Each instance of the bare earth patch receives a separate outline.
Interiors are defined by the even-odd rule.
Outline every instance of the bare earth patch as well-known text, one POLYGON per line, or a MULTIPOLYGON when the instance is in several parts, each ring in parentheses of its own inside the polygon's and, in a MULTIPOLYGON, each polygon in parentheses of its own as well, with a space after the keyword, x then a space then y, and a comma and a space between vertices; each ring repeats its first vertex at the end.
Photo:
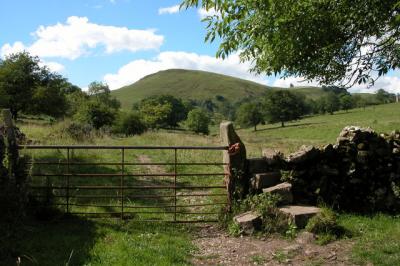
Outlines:
POLYGON ((334 242, 324 246, 317 245, 308 237, 307 233, 300 233, 296 239, 291 241, 278 236, 274 236, 259 238, 252 236, 232 237, 222 230, 218 229, 216 225, 204 225, 199 227, 195 234, 193 242, 197 248, 193 255, 192 263, 196 265, 280 265, 284 264, 289 265, 352 265, 348 257, 351 249, 352 244, 350 240, 343 240, 334 242))

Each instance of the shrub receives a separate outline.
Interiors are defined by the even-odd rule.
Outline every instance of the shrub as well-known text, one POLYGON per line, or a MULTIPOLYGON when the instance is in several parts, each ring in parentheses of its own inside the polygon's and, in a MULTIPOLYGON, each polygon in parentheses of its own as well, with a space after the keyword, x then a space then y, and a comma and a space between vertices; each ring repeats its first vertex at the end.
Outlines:
POLYGON ((307 232, 308 231, 316 234, 331 233, 335 232, 335 231, 337 227, 337 219, 336 215, 331 209, 324 207, 320 210, 322 211, 310 219, 306 227, 307 232))
POLYGON ((117 121, 112 130, 114 134, 115 133, 123 134, 126 136, 135 135, 139 135, 143 133, 148 129, 138 113, 121 113, 117 121))
POLYGON ((95 129, 99 129, 105 126, 111 126, 115 120, 116 114, 116 110, 107 106, 103 103, 95 100, 91 100, 85 104, 80 107, 75 117, 78 121, 84 124, 85 123, 92 125, 95 129))
POLYGON ((186 121, 186 124, 189 130, 191 130, 197 133, 209 134, 209 129, 210 119, 208 115, 204 110, 197 108, 192 110, 188 113, 188 117, 186 121))
POLYGON ((86 124, 76 123, 72 122, 74 123, 67 124, 64 128, 60 129, 67 134, 67 136, 73 139, 79 141, 81 141, 92 138, 92 132, 94 129, 90 124, 86 124))

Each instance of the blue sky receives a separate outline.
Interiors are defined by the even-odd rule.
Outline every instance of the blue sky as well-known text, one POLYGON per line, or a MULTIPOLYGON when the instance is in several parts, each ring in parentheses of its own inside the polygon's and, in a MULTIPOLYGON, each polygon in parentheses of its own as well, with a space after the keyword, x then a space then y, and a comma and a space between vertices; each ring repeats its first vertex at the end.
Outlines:
MULTIPOLYGON (((153 0, 149 1, 129 0, 0 0, 2 15, 0 19, 0 56, 4 58, 7 54, 24 50, 40 57, 44 64, 65 76, 73 83, 83 88, 93 81, 102 81, 108 83, 112 90, 132 83, 146 75, 170 68, 196 69, 221 73, 255 81, 266 85, 287 86, 291 83, 298 85, 308 85, 297 78, 281 79, 276 77, 254 76, 248 72, 250 63, 240 63, 237 53, 224 60, 214 58, 219 43, 204 43, 205 27, 200 18, 207 12, 200 9, 178 10, 179 0, 153 0)), ((388 76, 379 80, 376 87, 399 92, 400 79, 397 72, 393 72, 388 76)), ((365 87, 359 86, 353 90, 365 91, 365 87)))

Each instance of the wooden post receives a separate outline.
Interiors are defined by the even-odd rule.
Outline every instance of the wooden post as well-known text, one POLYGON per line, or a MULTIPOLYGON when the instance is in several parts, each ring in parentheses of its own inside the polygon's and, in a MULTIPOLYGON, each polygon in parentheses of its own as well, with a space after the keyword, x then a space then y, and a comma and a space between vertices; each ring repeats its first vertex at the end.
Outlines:
POLYGON ((246 149, 243 143, 238 136, 235 131, 232 122, 224 122, 220 124, 220 135, 223 145, 229 146, 228 150, 223 152, 223 161, 226 174, 225 179, 225 184, 227 188, 228 194, 228 200, 229 208, 232 206, 233 200, 244 197, 247 192, 248 186, 248 181, 246 177, 246 149))

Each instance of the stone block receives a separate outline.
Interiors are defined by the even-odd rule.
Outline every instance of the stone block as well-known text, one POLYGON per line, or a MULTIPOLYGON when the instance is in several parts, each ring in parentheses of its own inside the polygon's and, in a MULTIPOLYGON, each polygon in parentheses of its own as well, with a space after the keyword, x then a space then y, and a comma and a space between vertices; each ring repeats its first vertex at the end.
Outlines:
POLYGON ((289 155, 288 156, 285 160, 289 163, 301 164, 309 160, 311 160, 315 158, 318 155, 319 151, 315 147, 311 146, 307 146, 303 145, 300 149, 300 150, 289 155))
POLYGON ((261 216, 258 214, 251 211, 237 215, 232 219, 238 224, 245 234, 251 234, 256 230, 260 228, 262 223, 261 216))
POLYGON ((260 190, 264 188, 268 188, 269 187, 274 186, 280 182, 281 174, 280 172, 266 172, 268 173, 263 173, 255 174, 251 180, 251 187, 256 190, 260 190))
POLYGON ((295 223, 298 228, 304 228, 307 224, 310 218, 311 218, 320 212, 321 210, 320 208, 313 206, 288 205, 287 206, 283 206, 279 208, 279 210, 290 218, 295 223))
POLYGON ((264 159, 268 165, 273 165, 279 163, 283 160, 283 153, 274 149, 268 148, 266 148, 262 150, 262 155, 264 158, 264 159))
POLYGON ((250 174, 252 174, 263 173, 268 172, 268 167, 269 169, 267 162, 263 159, 265 158, 252 158, 247 160, 248 162, 248 170, 250 174))
POLYGON ((275 195, 279 195, 281 198, 282 199, 278 202, 281 204, 292 204, 293 200, 293 195, 291 189, 292 189, 292 185, 289 183, 285 182, 275 186, 263 189, 263 193, 270 193, 275 195))

